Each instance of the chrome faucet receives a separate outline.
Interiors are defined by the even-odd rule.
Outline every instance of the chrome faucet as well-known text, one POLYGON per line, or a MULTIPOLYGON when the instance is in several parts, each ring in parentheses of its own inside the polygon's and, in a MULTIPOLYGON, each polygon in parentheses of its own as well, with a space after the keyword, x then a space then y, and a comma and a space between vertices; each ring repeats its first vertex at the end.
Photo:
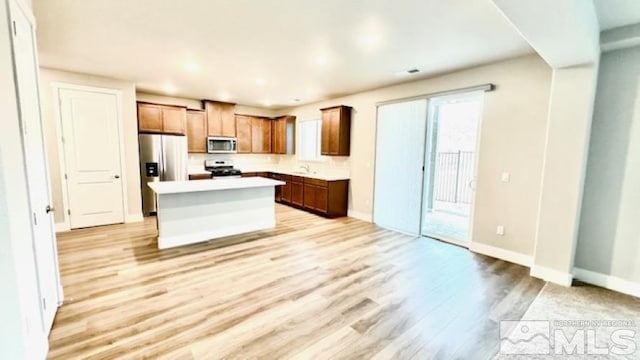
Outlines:
POLYGON ((309 165, 301 165, 300 168, 304 169, 307 174, 310 172, 310 168, 309 165))

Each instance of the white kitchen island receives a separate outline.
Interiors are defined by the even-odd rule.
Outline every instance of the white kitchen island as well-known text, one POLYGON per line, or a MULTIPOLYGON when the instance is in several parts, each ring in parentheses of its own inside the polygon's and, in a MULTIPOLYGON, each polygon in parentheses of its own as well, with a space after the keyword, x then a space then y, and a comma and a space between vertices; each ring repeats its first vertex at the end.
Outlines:
POLYGON ((284 182, 260 177, 187 181, 152 182, 147 185, 157 194, 158 248, 163 249, 200 242, 233 235, 275 227, 275 186, 284 185, 284 182))

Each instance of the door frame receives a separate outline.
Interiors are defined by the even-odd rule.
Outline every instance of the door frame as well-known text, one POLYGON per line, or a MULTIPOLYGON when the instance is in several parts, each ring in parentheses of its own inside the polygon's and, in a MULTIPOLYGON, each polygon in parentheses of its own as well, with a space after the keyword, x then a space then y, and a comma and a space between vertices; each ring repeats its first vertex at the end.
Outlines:
POLYGON ((127 222, 127 220, 130 216, 127 204, 128 200, 127 187, 127 174, 125 170, 124 137, 123 128, 124 130, 122 99, 123 94, 121 90, 108 88, 80 85, 62 82, 52 82, 51 86, 53 94, 53 107, 55 116, 57 148, 59 156, 59 166, 61 182, 63 205, 64 209, 63 213, 64 219, 63 223, 56 224, 56 231, 67 231, 71 230, 69 210, 69 195, 68 182, 65 176, 67 172, 66 157, 66 153, 63 140, 63 129, 61 109, 61 103, 60 90, 72 90, 115 95, 117 107, 117 120, 119 157, 121 180, 122 203, 123 215, 123 222, 127 222))
MULTIPOLYGON (((425 177, 423 172, 423 185, 420 229, 420 236, 428 237, 434 239, 448 243, 468 249, 473 241, 473 228, 475 220, 475 208, 477 192, 477 184, 482 134, 482 129, 485 100, 485 91, 469 91, 439 96, 435 96, 429 99, 427 114, 427 134, 424 136, 428 137, 429 127, 429 120, 431 115, 429 110, 433 101, 439 98, 462 98, 466 96, 477 96, 480 100, 480 116, 477 122, 475 156, 473 170, 476 187, 472 193, 471 208, 469 216, 469 233, 467 241, 461 241, 444 236, 434 237, 428 235, 422 234, 422 226, 424 219, 424 208, 425 202, 424 197, 425 177)), ((424 168, 427 168, 429 159, 426 155, 428 145, 430 141, 426 137, 425 144, 424 168)), ((437 102, 434 106, 438 106, 437 102)))

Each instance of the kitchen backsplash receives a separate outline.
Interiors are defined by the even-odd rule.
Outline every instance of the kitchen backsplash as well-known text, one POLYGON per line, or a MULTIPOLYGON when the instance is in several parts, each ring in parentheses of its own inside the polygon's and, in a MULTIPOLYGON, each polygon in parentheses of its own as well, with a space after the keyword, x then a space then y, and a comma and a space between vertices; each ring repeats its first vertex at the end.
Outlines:
POLYGON ((349 175, 351 163, 349 157, 323 157, 323 161, 301 161, 297 159, 295 155, 257 154, 209 154, 189 153, 189 167, 191 173, 202 171, 204 167, 204 161, 212 159, 229 160, 233 161, 234 167, 246 171, 259 171, 265 169, 276 169, 299 170, 301 166, 308 166, 310 173, 329 175, 337 174, 342 175, 349 175))

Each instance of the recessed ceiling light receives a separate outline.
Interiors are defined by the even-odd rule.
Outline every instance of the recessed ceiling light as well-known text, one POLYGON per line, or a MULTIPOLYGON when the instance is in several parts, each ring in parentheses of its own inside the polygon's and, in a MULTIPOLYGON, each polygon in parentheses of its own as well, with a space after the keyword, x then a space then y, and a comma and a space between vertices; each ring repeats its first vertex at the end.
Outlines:
POLYGON ((268 100, 267 100, 263 102, 263 105, 267 107, 269 107, 273 104, 268 100))
POLYGON ((368 45, 372 45, 377 43, 378 41, 377 37, 373 35, 365 35, 367 36, 363 36, 362 40, 364 44, 368 45))
POLYGON ((258 86, 262 86, 265 85, 266 81, 262 78, 256 78, 256 80, 255 81, 258 86))
POLYGON ((219 99, 223 101, 226 101, 230 99, 231 97, 231 95, 227 92, 221 92, 218 96, 219 99))
POLYGON ((177 91, 176 90, 175 86, 170 83, 166 83, 164 87, 165 92, 169 94, 173 94, 177 91))
POLYGON ((327 62, 327 57, 322 55, 318 55, 320 56, 316 56, 315 61, 317 65, 325 65, 327 62))
POLYGON ((292 100, 294 101, 292 102, 299 102, 302 100, 298 98, 296 98, 292 100))
POLYGON ((191 73, 194 73, 198 71, 198 66, 196 63, 192 62, 189 62, 185 64, 185 70, 191 73))

